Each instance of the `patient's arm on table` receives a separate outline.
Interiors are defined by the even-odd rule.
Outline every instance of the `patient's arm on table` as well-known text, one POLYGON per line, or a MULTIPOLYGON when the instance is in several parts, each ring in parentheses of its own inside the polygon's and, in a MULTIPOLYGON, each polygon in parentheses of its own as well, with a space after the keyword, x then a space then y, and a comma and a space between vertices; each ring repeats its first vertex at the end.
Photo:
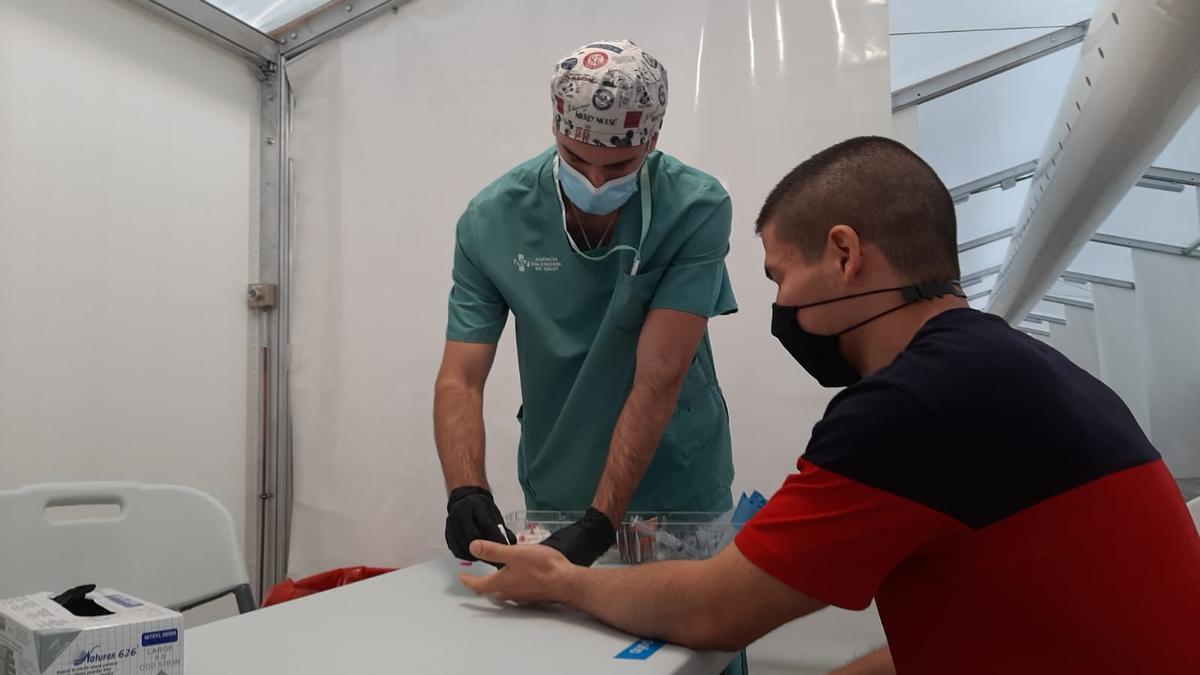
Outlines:
POLYGON ((614 627, 634 635, 655 638, 699 650, 738 651, 782 624, 825 607, 824 603, 806 596, 754 566, 734 545, 729 547, 712 560, 663 562, 624 568, 582 568, 570 564, 556 550, 537 546, 508 546, 476 541, 470 550, 480 559, 504 563, 506 568, 486 577, 462 577, 463 583, 478 593, 517 603, 562 603, 585 612, 614 627))

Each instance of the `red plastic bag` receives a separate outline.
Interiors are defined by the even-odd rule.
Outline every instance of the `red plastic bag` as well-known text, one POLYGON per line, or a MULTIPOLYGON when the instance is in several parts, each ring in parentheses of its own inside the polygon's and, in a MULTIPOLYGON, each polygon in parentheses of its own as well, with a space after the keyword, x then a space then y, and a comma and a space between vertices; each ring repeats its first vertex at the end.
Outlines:
POLYGON ((358 566, 330 570, 295 581, 289 578, 272 587, 261 606, 266 607, 331 589, 394 571, 394 568, 383 568, 358 566))

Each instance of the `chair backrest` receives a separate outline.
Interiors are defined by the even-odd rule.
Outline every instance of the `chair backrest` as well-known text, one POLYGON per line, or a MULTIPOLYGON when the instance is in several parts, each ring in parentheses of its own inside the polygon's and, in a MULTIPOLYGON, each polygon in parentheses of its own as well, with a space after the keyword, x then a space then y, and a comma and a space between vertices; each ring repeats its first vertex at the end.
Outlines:
POLYGON ((1197 527, 1198 531, 1200 531, 1200 497, 1191 500, 1187 505, 1190 513, 1197 527))
POLYGON ((94 583, 103 588, 112 588, 179 611, 230 593, 236 593, 242 611, 252 608, 247 571, 233 520, 227 508, 207 494, 188 487, 117 482, 88 482, 33 485, 0 493, 0 599, 45 591, 59 592, 81 584, 94 583), (59 512, 90 511, 94 509, 61 509, 57 507, 103 507, 110 512, 98 517, 83 516, 62 520, 52 517, 59 512))

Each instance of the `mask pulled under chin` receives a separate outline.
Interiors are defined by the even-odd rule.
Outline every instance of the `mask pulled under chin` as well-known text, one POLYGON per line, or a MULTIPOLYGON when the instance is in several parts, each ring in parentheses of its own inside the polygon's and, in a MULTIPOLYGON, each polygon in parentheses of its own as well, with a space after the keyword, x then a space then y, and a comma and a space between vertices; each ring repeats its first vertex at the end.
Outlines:
POLYGON ((840 336, 911 304, 944 296, 966 297, 958 280, 924 282, 911 285, 877 290, 796 306, 773 304, 772 333, 793 357, 821 386, 834 388, 849 386, 861 380, 861 375, 841 354, 838 341, 840 336), (798 310, 860 297, 899 290, 903 299, 902 303, 831 335, 818 335, 810 333, 801 328, 795 315, 798 310))

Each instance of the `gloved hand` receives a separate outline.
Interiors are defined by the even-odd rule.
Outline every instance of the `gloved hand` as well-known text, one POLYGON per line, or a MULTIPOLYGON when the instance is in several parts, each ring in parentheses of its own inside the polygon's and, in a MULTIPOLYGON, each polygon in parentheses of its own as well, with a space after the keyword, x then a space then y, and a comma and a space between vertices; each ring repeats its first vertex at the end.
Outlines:
POLYGON ((604 513, 594 508, 589 508, 580 520, 553 533, 541 543, 559 551, 574 565, 589 566, 616 543, 616 530, 613 524, 604 513))
POLYGON ((460 559, 468 561, 479 560, 469 552, 469 546, 472 541, 482 539, 505 544, 515 544, 517 539, 514 533, 504 526, 504 519, 494 501, 492 494, 485 488, 478 486, 465 486, 454 489, 449 495, 448 514, 446 525, 446 541, 451 552, 460 559))

